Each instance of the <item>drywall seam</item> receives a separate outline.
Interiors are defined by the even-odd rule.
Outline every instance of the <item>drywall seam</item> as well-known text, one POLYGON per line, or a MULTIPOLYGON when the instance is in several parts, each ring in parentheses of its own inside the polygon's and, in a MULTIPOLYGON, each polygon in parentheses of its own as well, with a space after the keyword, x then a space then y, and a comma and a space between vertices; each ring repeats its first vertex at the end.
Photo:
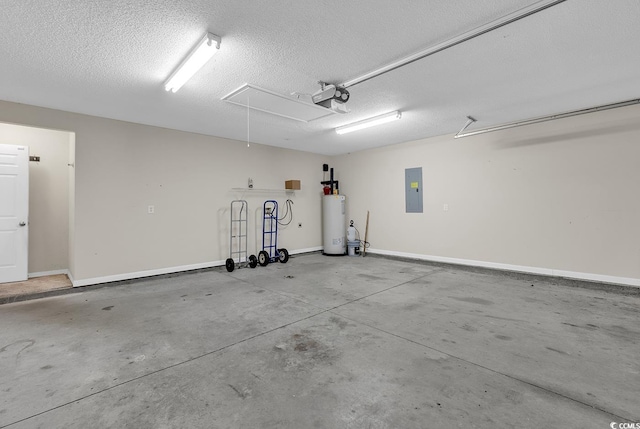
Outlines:
MULTIPOLYGON (((187 265, 135 272, 121 274, 108 276, 91 278, 78 280, 74 280, 70 274, 66 272, 72 283, 73 287, 79 287, 112 282, 128 280, 154 276, 159 275, 176 273, 200 269, 216 267, 225 265, 225 260, 215 261, 196 264, 187 265)), ((306 253, 322 250, 321 246, 308 248, 289 251, 290 255, 306 253)))
POLYGON ((367 249, 367 253, 429 261, 447 263, 461 265, 487 268, 549 276, 591 281, 598 282, 640 287, 640 279, 603 275, 598 274, 558 270, 546 268, 515 265, 474 260, 470 260, 429 255, 392 251, 377 249, 367 249))
POLYGON ((48 276, 59 275, 64 274, 68 276, 69 276, 69 270, 67 269, 62 269, 60 270, 56 270, 40 272, 36 272, 30 273, 28 274, 28 278, 34 278, 48 276))

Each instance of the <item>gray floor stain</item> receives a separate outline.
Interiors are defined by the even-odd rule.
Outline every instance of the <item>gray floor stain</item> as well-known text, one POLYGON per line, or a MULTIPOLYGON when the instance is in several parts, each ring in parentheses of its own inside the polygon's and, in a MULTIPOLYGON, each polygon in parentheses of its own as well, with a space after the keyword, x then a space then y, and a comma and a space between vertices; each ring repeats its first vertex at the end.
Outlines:
POLYGON ((240 398, 244 400, 245 399, 250 396, 250 392, 249 390, 245 390, 241 391, 237 388, 231 384, 227 384, 237 395, 240 398))
POLYGON ((544 347, 548 350, 561 354, 565 355, 569 355, 569 354, 563 351, 554 348, 548 347, 544 347))
POLYGON ((510 341, 514 338, 508 336, 502 335, 495 335, 496 338, 505 341, 510 341))
POLYGON ((113 308, 114 308, 113 304, 112 306, 108 306, 101 309, 105 311, 109 311, 113 308))
POLYGON ((21 353, 28 348, 33 346, 36 342, 35 340, 29 339, 27 340, 20 340, 9 344, 5 346, 0 349, 0 353, 2 353, 9 350, 12 346, 22 344, 26 344, 17 352, 16 357, 17 359, 21 353))
POLYGON ((329 320, 330 322, 335 324, 336 325, 341 329, 345 329, 348 325, 348 322, 344 321, 344 320, 334 316, 331 316, 329 320))
POLYGON ((468 324, 464 324, 461 328, 469 332, 477 332, 478 330, 478 329, 468 324))
POLYGON ((288 372, 295 371, 312 371, 315 367, 320 366, 332 365, 338 359, 339 355, 332 347, 325 343, 323 339, 314 337, 311 331, 305 330, 299 333, 296 333, 287 338, 286 341, 278 344, 274 347, 274 351, 276 351, 277 365, 288 372))
POLYGON ((366 274, 358 274, 359 277, 364 278, 371 280, 387 280, 384 278, 372 275, 366 274))
POLYGON ((522 322, 527 322, 529 321, 519 319, 496 316, 488 315, 483 315, 482 317, 494 319, 499 320, 509 321, 522 322))
POLYGON ((313 351, 315 352, 318 348, 318 344, 315 340, 309 339, 303 339, 297 338, 298 342, 296 344, 294 348, 295 351, 303 352, 308 351, 313 351))
POLYGON ((562 322, 563 325, 565 325, 578 328, 585 329, 593 331, 597 329, 598 328, 594 325, 587 325, 583 326, 565 322, 562 322))
POLYGON ((422 307, 422 305, 418 303, 410 303, 412 304, 407 304, 402 307, 403 310, 410 311, 415 310, 422 307))
POLYGON ((640 342, 640 332, 626 328, 627 327, 617 325, 613 325, 609 327, 604 329, 608 332, 617 337, 624 339, 633 343, 640 342))
POLYGON ((495 303, 494 302, 487 300, 479 298, 469 297, 465 297, 461 298, 457 297, 449 297, 451 298, 460 301, 478 304, 485 305, 492 305, 495 303))

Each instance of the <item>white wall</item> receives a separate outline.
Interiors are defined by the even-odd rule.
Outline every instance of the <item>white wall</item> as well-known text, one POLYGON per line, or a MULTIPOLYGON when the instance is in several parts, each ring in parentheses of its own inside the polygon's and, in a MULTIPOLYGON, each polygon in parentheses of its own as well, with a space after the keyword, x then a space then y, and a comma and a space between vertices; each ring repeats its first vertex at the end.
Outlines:
POLYGON ((640 105, 460 139, 445 136, 351 154, 332 159, 343 193, 347 195, 349 216, 354 219, 364 236, 366 210, 371 211, 369 240, 373 249, 383 253, 402 254, 430 259, 452 259, 494 264, 544 273, 640 285, 640 120, 640 105), (405 214, 404 169, 413 167, 423 167, 424 214, 405 214), (448 204, 449 210, 443 211, 444 204, 448 204))
POLYGON ((29 147, 30 156, 40 156, 40 162, 29 162, 29 260, 28 265, 30 274, 57 271, 64 271, 68 269, 69 249, 69 169, 68 164, 71 136, 69 132, 51 130, 0 123, 0 144, 24 145, 29 147))
MULTIPOLYGON (((248 178, 252 177, 256 188, 283 189, 285 179, 300 179, 303 187, 292 196, 295 217, 293 225, 281 231, 279 245, 292 251, 321 247, 319 182, 322 178, 322 164, 329 160, 323 156, 253 144, 248 148, 245 142, 235 141, 0 101, 0 121, 71 131, 75 133, 75 204, 71 270, 76 285, 127 278, 140 274, 175 270, 183 267, 208 266, 227 258, 229 250, 229 204, 232 199, 246 196, 255 222, 255 212, 266 199, 274 198, 283 204, 288 195, 283 192, 240 193, 231 190, 236 187, 246 187, 248 178), (148 205, 155 205, 155 215, 146 214, 148 205)), ((252 239, 249 243, 250 250, 256 250, 259 243, 252 239)))
MULTIPOLYGON (((75 209, 71 215, 72 223, 69 266, 78 285, 189 266, 204 266, 224 260, 228 255, 228 207, 231 200, 245 195, 249 201, 254 225, 258 220, 255 214, 265 199, 274 197, 282 203, 287 197, 284 192, 252 194, 232 191, 233 187, 244 187, 251 176, 257 188, 282 189, 285 179, 301 179, 303 189, 294 193, 294 225, 281 231, 280 244, 292 251, 321 247, 319 182, 322 178, 321 164, 329 162, 335 168, 342 192, 348 196, 348 212, 363 234, 366 211, 371 210, 370 241, 374 251, 482 264, 640 285, 640 170, 637 165, 640 158, 640 107, 635 106, 457 140, 444 136, 331 158, 253 144, 248 149, 245 143, 0 101, 0 121, 75 132, 75 209), (425 207, 424 214, 404 214, 404 168, 423 167, 425 207), (148 204, 157 207, 155 215, 147 215, 148 204)), ((255 236, 249 243, 250 251, 258 249, 259 241, 255 236)))

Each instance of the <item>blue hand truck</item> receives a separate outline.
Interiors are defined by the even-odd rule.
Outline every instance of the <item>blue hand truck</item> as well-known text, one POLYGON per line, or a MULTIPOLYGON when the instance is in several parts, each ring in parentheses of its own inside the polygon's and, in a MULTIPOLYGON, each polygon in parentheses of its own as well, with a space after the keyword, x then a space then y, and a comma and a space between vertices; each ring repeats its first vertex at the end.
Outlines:
POLYGON ((266 200, 263 206, 263 225, 262 248, 258 255, 258 262, 261 266, 265 266, 269 263, 278 261, 285 264, 289 259, 289 254, 286 248, 282 248, 278 249, 277 245, 278 235, 278 203, 274 200, 266 200))

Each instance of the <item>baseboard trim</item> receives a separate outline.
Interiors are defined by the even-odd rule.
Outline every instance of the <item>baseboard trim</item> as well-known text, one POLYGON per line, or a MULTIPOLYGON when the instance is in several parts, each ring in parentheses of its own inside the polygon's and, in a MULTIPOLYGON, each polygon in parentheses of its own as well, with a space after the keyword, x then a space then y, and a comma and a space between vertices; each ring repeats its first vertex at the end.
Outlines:
MULTIPOLYGON (((215 261, 196 264, 177 266, 165 268, 135 272, 99 277, 76 280, 66 271, 65 272, 69 277, 72 283, 73 287, 80 287, 113 282, 129 280, 160 275, 177 273, 201 269, 211 268, 225 265, 225 259, 219 261, 215 261)), ((293 255, 322 251, 323 246, 308 248, 291 250, 288 254, 293 255)))
POLYGON ((526 273, 573 279, 629 286, 640 287, 640 279, 613 276, 553 269, 537 267, 524 266, 465 259, 410 253, 391 251, 379 249, 367 249, 367 253, 421 260, 428 261, 478 267, 509 271, 526 273))
POLYGON ((36 272, 30 273, 28 274, 28 278, 33 278, 49 276, 65 274, 65 275, 69 276, 69 270, 67 269, 64 269, 60 270, 56 270, 40 272, 36 272))
POLYGON ((323 246, 318 246, 316 247, 308 248, 289 251, 289 255, 294 255, 314 252, 321 251, 323 250, 323 246))
POLYGON ((135 272, 99 277, 76 280, 72 280, 73 287, 78 287, 94 285, 104 283, 116 282, 121 281, 174 273, 210 268, 224 265, 226 261, 214 261, 202 263, 179 266, 135 272))

